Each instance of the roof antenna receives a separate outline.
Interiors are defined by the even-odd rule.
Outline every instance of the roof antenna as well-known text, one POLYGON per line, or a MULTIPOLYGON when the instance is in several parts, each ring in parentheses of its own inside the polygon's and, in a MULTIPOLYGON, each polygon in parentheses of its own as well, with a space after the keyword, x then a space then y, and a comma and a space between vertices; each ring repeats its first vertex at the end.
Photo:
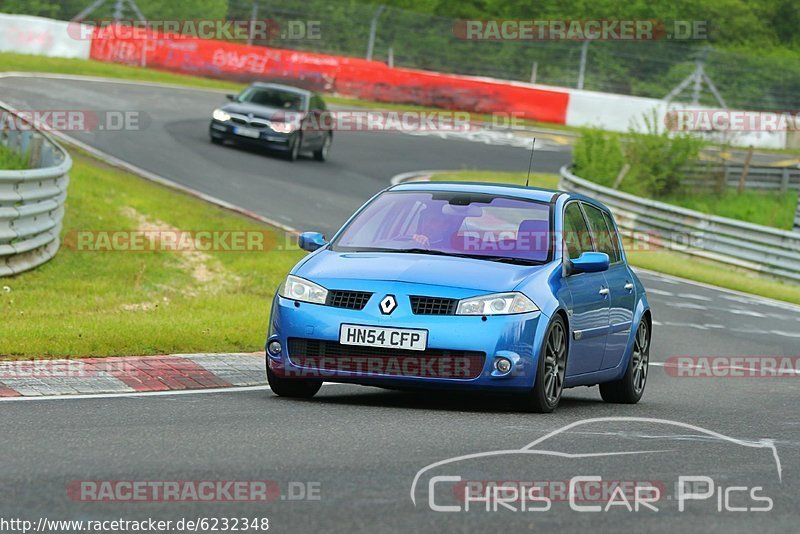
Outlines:
POLYGON ((533 141, 531 147, 531 151, 530 155, 529 166, 525 186, 527 187, 529 186, 529 182, 532 165, 534 153, 534 149, 536 140, 536 138, 533 138, 533 141))

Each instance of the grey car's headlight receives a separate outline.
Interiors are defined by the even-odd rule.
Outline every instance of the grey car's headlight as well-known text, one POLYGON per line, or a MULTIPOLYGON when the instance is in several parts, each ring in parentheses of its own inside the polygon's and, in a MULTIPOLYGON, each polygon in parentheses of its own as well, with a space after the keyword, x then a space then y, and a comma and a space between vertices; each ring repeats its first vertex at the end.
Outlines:
POLYGON ((300 128, 300 124, 289 121, 285 122, 269 121, 269 126, 272 130, 281 133, 291 133, 300 128))
POLYGON ((227 121, 231 118, 230 114, 225 111, 221 109, 215 109, 212 114, 212 116, 215 120, 223 122, 227 121))
POLYGON ((538 311, 539 309, 528 297, 521 293, 517 292, 509 292, 486 295, 467 299, 459 301, 456 313, 458 315, 500 315, 517 314, 538 311))
POLYGON ((320 304, 325 304, 328 294, 328 290, 319 285, 307 280, 291 275, 289 275, 279 290, 279 295, 285 298, 305 302, 320 304))

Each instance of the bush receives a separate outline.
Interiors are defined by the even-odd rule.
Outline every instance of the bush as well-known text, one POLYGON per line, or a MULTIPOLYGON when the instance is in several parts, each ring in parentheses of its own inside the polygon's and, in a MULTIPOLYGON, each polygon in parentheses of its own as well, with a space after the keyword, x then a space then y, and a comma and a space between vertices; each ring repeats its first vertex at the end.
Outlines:
POLYGON ((574 169, 577 175, 602 185, 611 187, 624 163, 619 134, 594 129, 584 128, 573 149, 573 159, 574 169))
POLYGON ((625 179, 625 189, 633 193, 654 198, 673 195, 681 192, 684 167, 697 159, 704 141, 688 134, 672 135, 665 129, 659 132, 657 117, 654 112, 652 116, 644 116, 645 129, 644 133, 631 130, 626 141, 625 157, 631 168, 625 179))

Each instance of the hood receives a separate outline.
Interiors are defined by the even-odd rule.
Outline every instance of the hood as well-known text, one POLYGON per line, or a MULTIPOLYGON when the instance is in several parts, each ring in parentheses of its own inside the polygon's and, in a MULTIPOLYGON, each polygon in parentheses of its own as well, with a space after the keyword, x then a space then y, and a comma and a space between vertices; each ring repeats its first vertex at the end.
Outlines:
POLYGON ((287 117, 299 117, 303 115, 303 112, 272 107, 249 103, 232 102, 220 107, 226 112, 247 115, 252 113, 255 117, 282 122, 286 122, 287 117))
POLYGON ((521 282, 535 272, 542 269, 542 266, 517 265, 476 259, 418 254, 386 253, 352 253, 324 250, 308 257, 306 261, 299 265, 294 274, 325 285, 328 281, 345 279, 391 281, 462 288, 490 292, 511 291, 521 282))

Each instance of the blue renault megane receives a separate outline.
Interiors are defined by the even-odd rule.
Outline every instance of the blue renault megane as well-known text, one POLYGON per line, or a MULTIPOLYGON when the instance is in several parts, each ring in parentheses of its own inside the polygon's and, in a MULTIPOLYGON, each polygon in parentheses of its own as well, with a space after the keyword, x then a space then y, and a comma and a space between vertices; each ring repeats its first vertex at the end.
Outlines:
POLYGON ((274 298, 266 346, 267 378, 275 395, 306 398, 314 396, 325 380, 397 388, 457 388, 506 392, 518 395, 523 409, 550 413, 559 403, 564 388, 599 385, 602 398, 608 402, 637 403, 642 396, 647 379, 652 320, 644 288, 628 264, 613 217, 604 204, 577 194, 524 187, 466 183, 416 183, 396 185, 376 195, 355 213, 328 243, 320 233, 306 232, 299 237, 299 247, 312 252, 293 268, 274 298))

